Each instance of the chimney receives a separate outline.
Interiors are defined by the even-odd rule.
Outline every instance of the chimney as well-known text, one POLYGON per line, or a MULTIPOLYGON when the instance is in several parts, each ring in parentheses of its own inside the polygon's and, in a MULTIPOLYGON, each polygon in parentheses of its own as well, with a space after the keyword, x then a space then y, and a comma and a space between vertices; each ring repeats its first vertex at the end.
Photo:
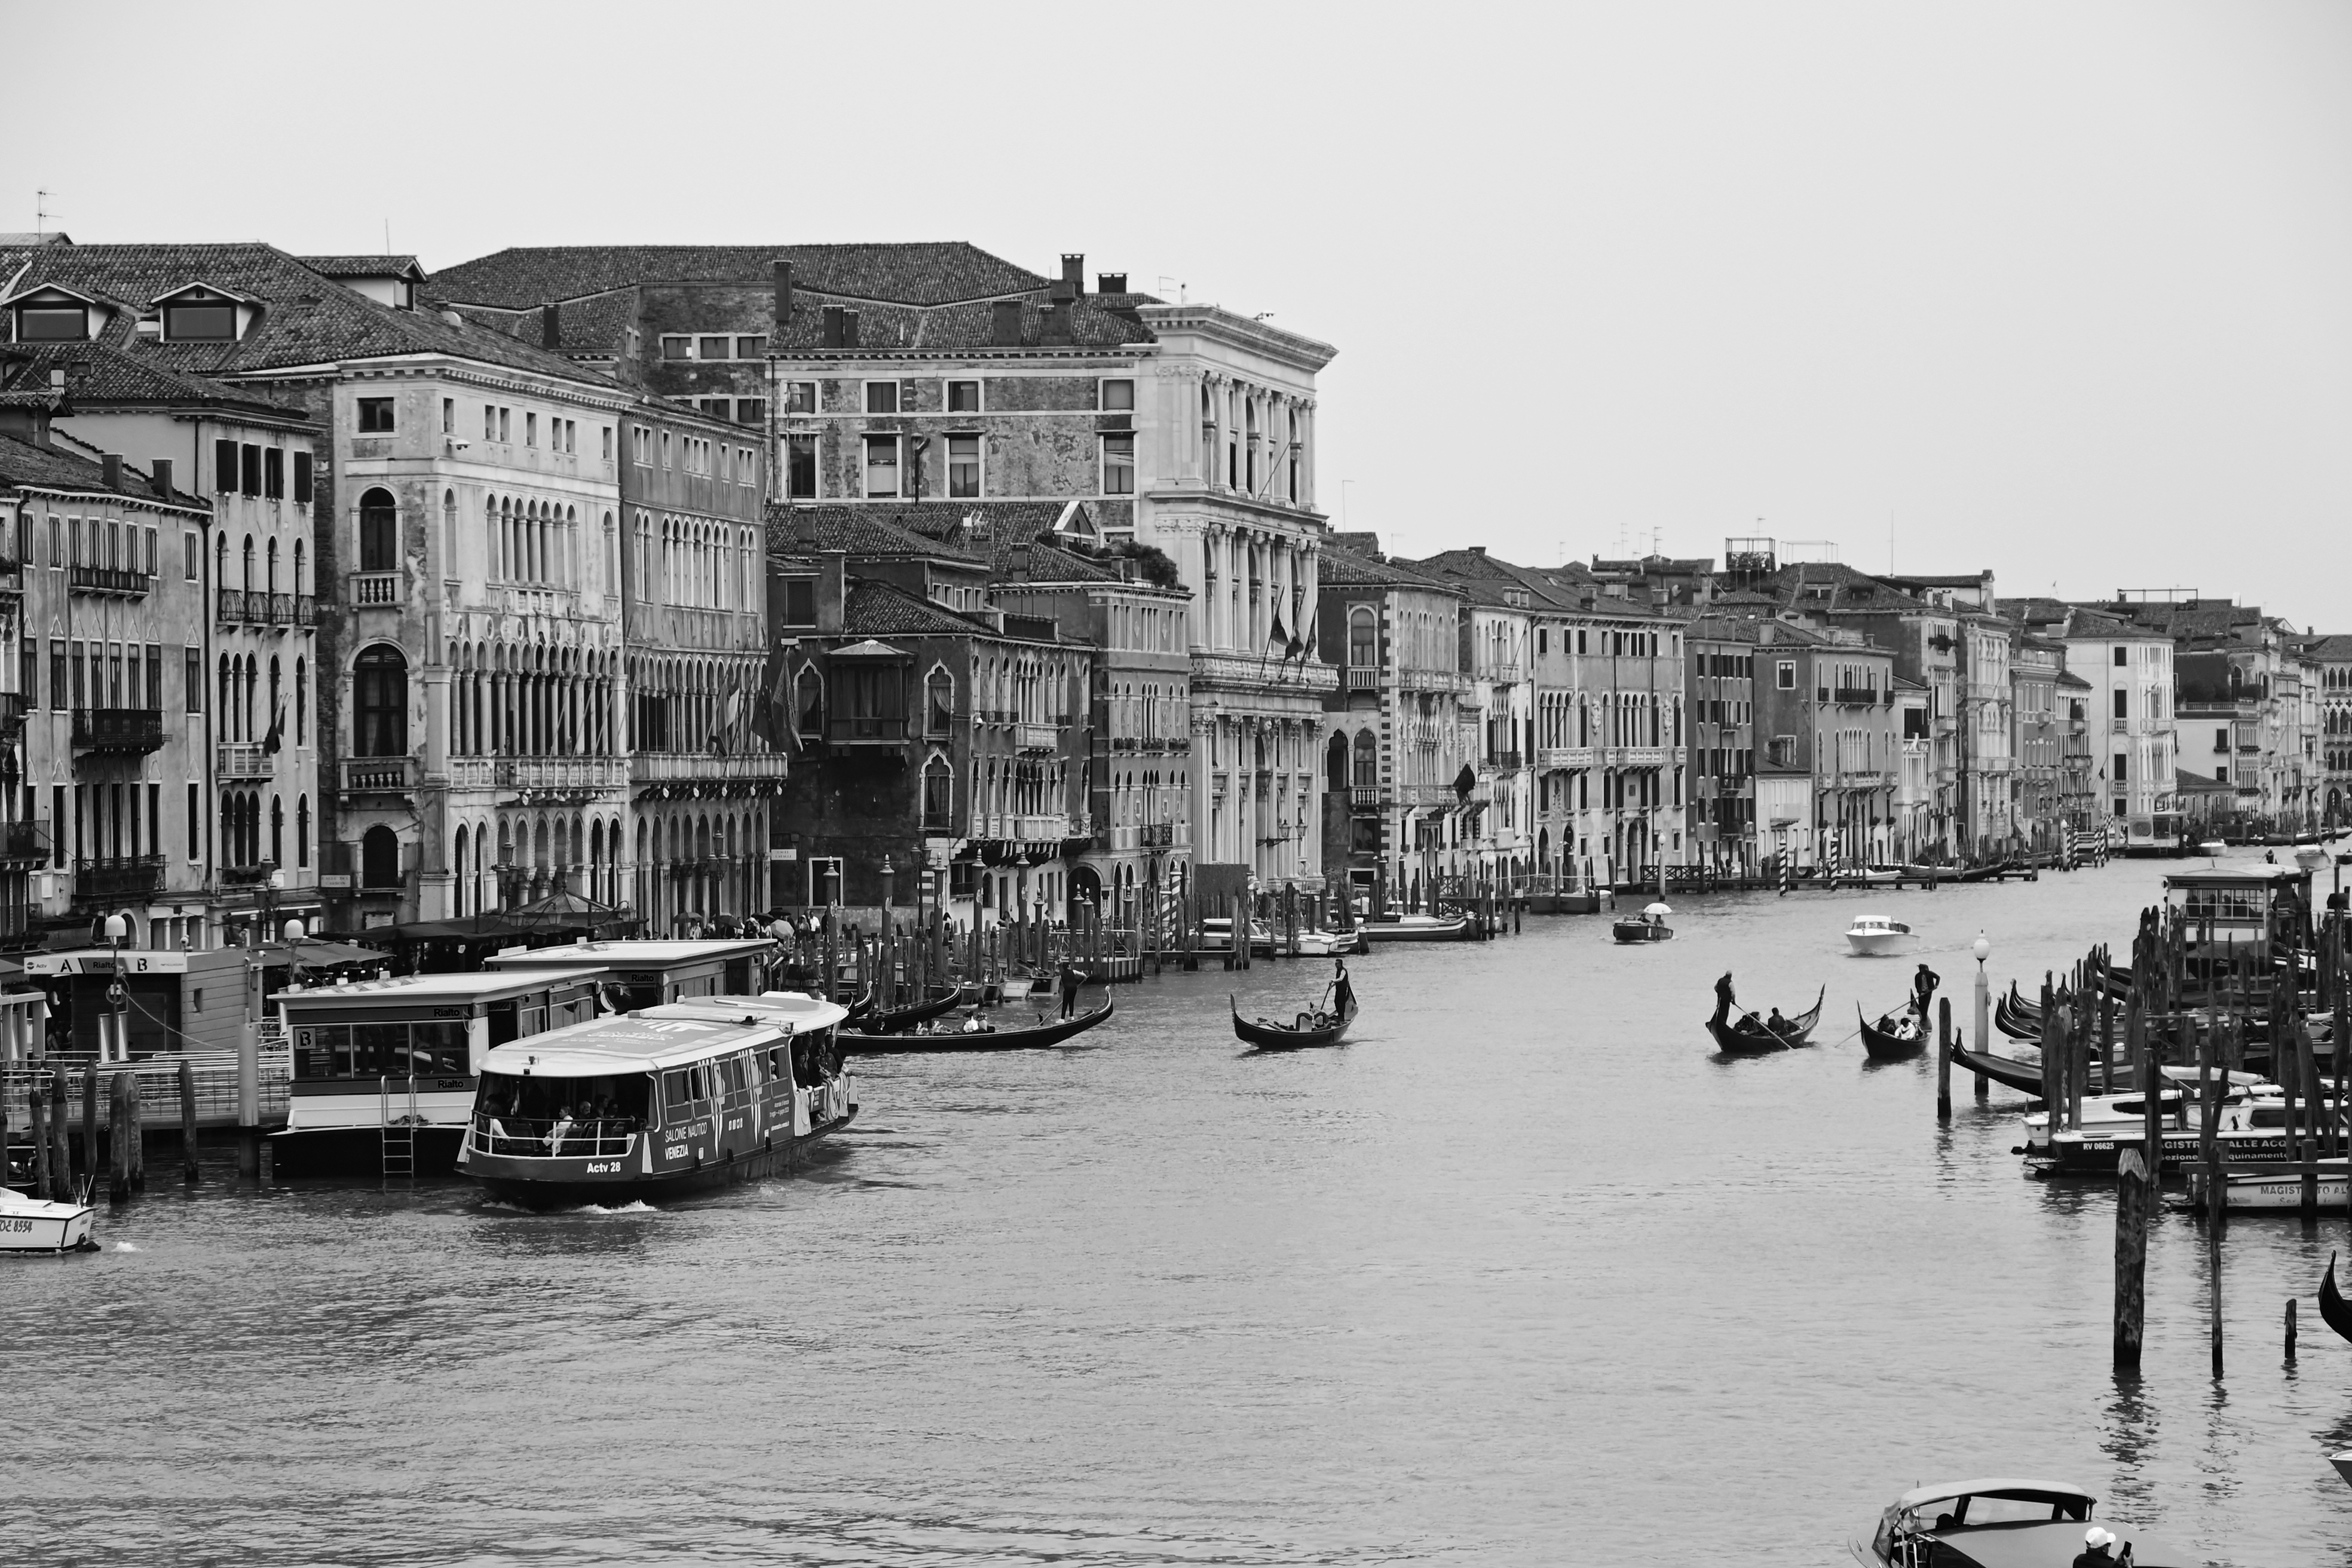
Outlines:
POLYGON ((1128 274, 1104 272, 1098 274, 1097 290, 1099 294, 1123 294, 1128 292, 1128 274))
POLYGON ((820 635, 841 633, 844 629, 846 590, 845 551, 827 550, 819 552, 819 578, 816 598, 817 630, 820 635))
POLYGON ((1057 299, 1045 311, 1040 342, 1050 345, 1066 345, 1072 342, 1071 306, 1069 300, 1057 299))
POLYGON ((860 312, 854 310, 843 310, 842 314, 842 347, 855 349, 860 347, 860 312))
POLYGON ((541 308, 541 346, 548 352, 558 352, 562 346, 558 306, 551 302, 546 302, 541 308))
POLYGON ((166 458, 158 458, 151 460, 151 470, 154 489, 160 498, 168 500, 172 498, 173 491, 173 459, 166 458))
POLYGON ((1083 268, 1084 257, 1082 253, 1064 253, 1062 257, 1062 268, 1061 282, 1066 289, 1070 297, 1074 298, 1083 293, 1083 268))
POLYGON ((125 476, 123 457, 120 454, 107 453, 101 455, 101 462, 104 488, 111 491, 123 491, 125 476))
POLYGON ((842 307, 828 305, 822 310, 821 346, 829 349, 843 347, 844 312, 842 307))
POLYGON ((1001 300, 993 302, 992 342, 994 346, 1019 347, 1022 343, 1024 307, 1019 300, 1001 300))
POLYGON ((772 265, 773 294, 773 325, 772 331, 772 344, 781 345, 788 332, 793 300, 793 265, 789 260, 777 259, 772 265))
POLYGON ((1477 556, 1484 557, 1486 552, 1486 546, 1481 545, 1471 545, 1466 547, 1469 553, 1477 556))

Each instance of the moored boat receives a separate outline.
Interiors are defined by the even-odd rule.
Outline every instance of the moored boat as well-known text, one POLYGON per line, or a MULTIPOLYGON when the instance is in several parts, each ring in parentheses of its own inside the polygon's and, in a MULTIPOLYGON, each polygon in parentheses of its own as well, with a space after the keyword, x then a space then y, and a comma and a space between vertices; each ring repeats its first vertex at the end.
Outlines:
POLYGON ((1366 942, 1436 942, 1475 941, 1480 936, 1475 921, 1466 914, 1445 917, 1409 914, 1387 920, 1368 921, 1359 930, 1366 942))
POLYGON ((1861 956, 1883 956, 1900 952, 1913 942, 1914 932, 1906 923, 1884 916, 1865 914, 1855 917, 1845 933, 1852 952, 1861 956))
POLYGON ((2352 1304, 2347 1304, 2337 1289, 2335 1277, 2336 1252, 2332 1252, 2318 1294, 2318 1301, 2323 1320, 2342 1338, 2352 1342, 2352 1304))
POLYGON ((1333 957, 1361 952, 1364 949, 1360 931, 1308 930, 1298 932, 1298 955, 1307 957, 1333 957))
POLYGON ((33 1197, 0 1185, 0 1252, 56 1253, 93 1248, 91 1235, 93 1210, 89 1205, 33 1197))
POLYGON ((1963 1039, 1955 1039, 1951 1048, 1952 1062, 1957 1069, 1984 1076, 1992 1081, 2037 1097, 2042 1092, 2042 1070, 2039 1065, 1985 1051, 1970 1051, 1963 1039))
MULTIPOLYGON (((2301 1212, 2304 1182, 2300 1163, 2284 1161, 2275 1173, 2226 1173, 2222 1179, 2222 1205, 2229 1212, 2301 1212)), ((2341 1156, 2316 1160, 2314 1184, 2316 1208, 2328 1211, 2344 1211, 2347 1206, 2347 1169, 2352 1163, 2341 1156)), ((2192 1164, 2186 1171, 2191 1207, 2200 1212, 2209 1210, 2213 1200, 2204 1171, 2192 1164)))
POLYGON ((2096 1504, 2091 1493, 2067 1484, 2013 1478, 1989 1478, 1917 1487, 1901 1495, 1883 1512, 1874 1531, 1850 1542, 1852 1556, 1867 1568, 2070 1568, 2086 1550, 2111 1547, 2118 1563, 2127 1556, 2134 1568, 2189 1568, 2203 1559, 2126 1528, 2119 1534, 2090 1522, 2096 1504))
POLYGON ((810 1142, 845 1125, 857 1112, 837 1033, 847 1014, 842 1005, 798 994, 772 993, 754 997, 709 997, 643 1008, 520 1039, 492 1049, 482 1061, 476 1102, 458 1159, 460 1168, 496 1195, 531 1207, 651 1200, 780 1173, 798 1164, 810 1142))
POLYGON ((960 1005, 962 990, 954 984, 937 987, 926 1001, 902 1007, 877 1011, 852 1020, 844 1026, 853 1033, 870 1035, 886 1035, 902 1032, 942 1016, 960 1005))
MULTIPOLYGON (((2290 1156, 2284 1095, 2276 1085, 2263 1083, 2242 1090, 2234 1086, 2219 1109, 2215 1142, 2224 1164, 2284 1163, 2290 1156)), ((2063 1130, 2052 1133, 2044 1149, 2028 1154, 2026 1163, 2034 1174, 2048 1176, 2114 1173, 2124 1148, 2140 1150, 2145 1142, 2145 1126, 2126 1123, 2063 1130)), ((2194 1124, 2158 1128, 2160 1172, 2188 1170, 2202 1159, 2201 1132, 2194 1124)), ((2184 1123, 2194 1122, 2183 1110, 2184 1123)))

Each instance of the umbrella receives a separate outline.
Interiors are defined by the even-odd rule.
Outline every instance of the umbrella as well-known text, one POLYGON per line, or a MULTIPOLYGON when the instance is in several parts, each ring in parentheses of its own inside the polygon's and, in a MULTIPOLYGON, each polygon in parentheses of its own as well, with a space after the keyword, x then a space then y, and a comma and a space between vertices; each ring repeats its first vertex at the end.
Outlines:
POLYGON ((1643 912, 1646 915, 1656 917, 1663 917, 1670 915, 1674 912, 1667 905, 1661 901, 1649 904, 1643 912))

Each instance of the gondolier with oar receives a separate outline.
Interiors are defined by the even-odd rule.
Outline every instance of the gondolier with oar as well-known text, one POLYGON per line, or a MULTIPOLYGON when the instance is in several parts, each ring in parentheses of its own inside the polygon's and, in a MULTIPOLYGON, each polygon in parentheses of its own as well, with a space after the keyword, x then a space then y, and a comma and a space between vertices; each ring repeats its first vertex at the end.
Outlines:
POLYGON ((1073 964, 1066 955, 1061 962, 1058 977, 1062 1002, 1061 1017, 1066 1019, 1074 1016, 1076 1009, 1079 987, 1087 977, 1073 964))

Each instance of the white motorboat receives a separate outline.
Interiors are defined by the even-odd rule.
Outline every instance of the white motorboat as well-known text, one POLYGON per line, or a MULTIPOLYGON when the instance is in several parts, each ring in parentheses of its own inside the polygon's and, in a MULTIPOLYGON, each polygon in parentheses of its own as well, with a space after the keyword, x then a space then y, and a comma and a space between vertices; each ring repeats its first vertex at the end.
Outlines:
POLYGON ((92 1209, 88 1205, 34 1198, 7 1187, 0 1187, 0 1251, 56 1253, 91 1247, 92 1209))
POLYGON ((1298 932, 1298 952, 1300 956, 1320 957, 1350 954, 1363 952, 1363 943, 1359 932, 1319 930, 1310 930, 1298 932))
POLYGON ((1914 933, 1907 924, 1886 917, 1873 915, 1862 915, 1855 918, 1845 935, 1853 953, 1862 956, 1881 956, 1893 954, 1902 950, 1913 941, 1914 933))
MULTIPOLYGON (((2283 1163, 2275 1173, 2235 1173, 2223 1176, 2224 1207, 2232 1212, 2264 1211, 2300 1211, 2303 1183, 2299 1166, 2283 1163)), ((2333 1156, 2316 1161, 2316 1206, 2323 1210, 2344 1211, 2347 1205, 2347 1160, 2333 1156)), ((2192 1164, 2186 1172, 2191 1206, 2202 1212, 2210 1203, 2205 1172, 2192 1164)))
POLYGON ((2218 857, 2226 852, 2226 847, 2221 840, 2206 840, 2196 844, 2194 852, 2198 855, 2210 858, 2218 857))

